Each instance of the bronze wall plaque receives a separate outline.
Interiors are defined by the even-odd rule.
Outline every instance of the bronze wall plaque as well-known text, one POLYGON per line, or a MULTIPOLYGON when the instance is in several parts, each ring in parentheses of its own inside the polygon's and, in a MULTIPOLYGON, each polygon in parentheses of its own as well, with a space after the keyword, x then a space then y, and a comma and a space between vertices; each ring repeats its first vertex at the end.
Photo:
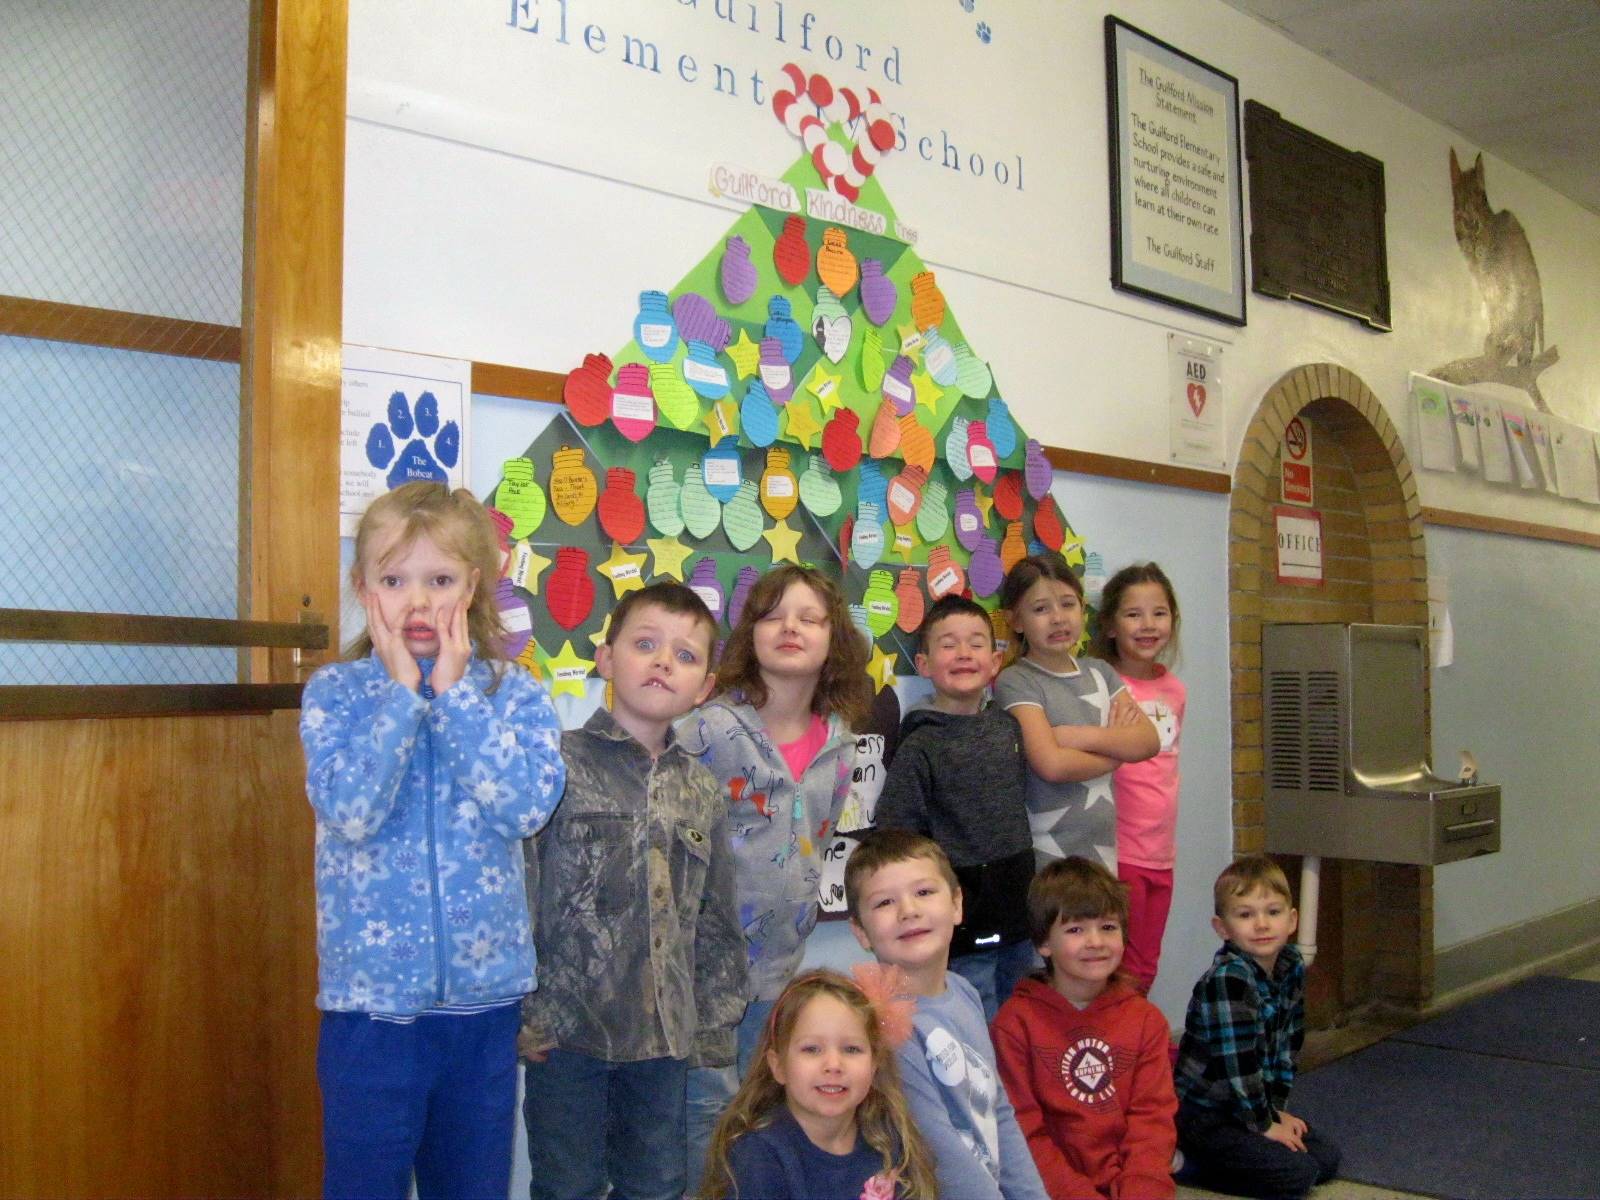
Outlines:
POLYGON ((1346 149, 1283 119, 1278 112, 1250 99, 1244 105, 1252 230, 1250 238, 1253 290, 1263 295, 1306 302, 1350 316, 1377 330, 1391 331, 1385 228, 1386 203, 1383 162, 1365 154, 1346 149))

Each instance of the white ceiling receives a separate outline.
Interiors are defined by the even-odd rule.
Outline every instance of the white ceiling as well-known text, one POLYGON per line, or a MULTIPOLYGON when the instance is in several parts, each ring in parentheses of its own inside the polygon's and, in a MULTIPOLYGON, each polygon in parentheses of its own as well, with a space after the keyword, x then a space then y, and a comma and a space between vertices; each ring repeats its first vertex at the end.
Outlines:
POLYGON ((1596 214, 1600 214, 1600 0, 1225 0, 1229 5, 1274 27, 1292 40, 1421 113, 1452 128, 1478 146, 1531 174, 1596 214))

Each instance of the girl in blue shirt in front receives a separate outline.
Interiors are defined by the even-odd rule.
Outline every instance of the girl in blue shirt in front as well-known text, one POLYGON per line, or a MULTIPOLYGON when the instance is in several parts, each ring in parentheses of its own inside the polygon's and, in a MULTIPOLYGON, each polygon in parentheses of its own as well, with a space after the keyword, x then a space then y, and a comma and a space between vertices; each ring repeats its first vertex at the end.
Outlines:
POLYGON ((303 691, 301 729, 316 825, 315 871, 319 961, 318 1077, 323 1104, 326 1197, 407 1197, 414 1173, 419 1198, 503 1195, 509 1190, 514 1122, 519 1001, 534 987, 534 963, 520 843, 545 823, 564 789, 558 723, 545 690, 521 668, 497 660, 504 633, 492 598, 501 555, 487 511, 466 491, 420 481, 375 498, 359 523, 352 580, 366 612, 367 630, 350 648, 348 659, 317 670, 303 691))

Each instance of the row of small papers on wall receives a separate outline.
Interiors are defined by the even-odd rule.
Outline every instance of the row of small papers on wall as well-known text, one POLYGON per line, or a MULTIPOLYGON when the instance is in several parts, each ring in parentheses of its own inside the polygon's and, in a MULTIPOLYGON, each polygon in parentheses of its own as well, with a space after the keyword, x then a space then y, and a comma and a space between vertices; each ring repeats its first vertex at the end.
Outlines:
POLYGON ((1556 416, 1486 394, 1486 389, 1473 390, 1412 372, 1409 387, 1410 405, 1416 417, 1422 467, 1429 470, 1478 474, 1484 482, 1544 492, 1587 504, 1600 504, 1600 433, 1556 416))

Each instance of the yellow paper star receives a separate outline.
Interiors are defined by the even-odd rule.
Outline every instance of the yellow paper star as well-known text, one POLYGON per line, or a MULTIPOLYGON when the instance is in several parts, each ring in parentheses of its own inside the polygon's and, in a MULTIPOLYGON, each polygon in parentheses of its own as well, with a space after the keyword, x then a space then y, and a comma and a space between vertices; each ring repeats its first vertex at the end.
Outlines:
POLYGON ((898 327, 900 342, 899 353, 912 357, 919 355, 925 343, 925 336, 922 331, 918 329, 914 321, 898 327))
POLYGON ((826 372, 819 361, 812 370, 806 386, 818 399, 822 412, 826 414, 838 408, 841 402, 839 385, 842 375, 831 375, 826 372))
POLYGON ((871 657, 867 666, 867 672, 874 683, 874 692, 881 692, 884 687, 891 685, 895 676, 895 663, 898 656, 897 653, 886 653, 874 642, 871 657))
POLYGON ((736 435, 739 431, 738 412, 730 400, 724 398, 711 405, 703 415, 702 419, 708 431, 710 443, 714 447, 726 437, 736 435))
POLYGON ((599 630, 594 634, 590 635, 590 640, 593 646, 597 648, 604 643, 608 634, 612 614, 608 612, 599 630))
POLYGON ((784 406, 786 436, 796 441, 803 448, 809 450, 813 439, 821 432, 822 427, 813 414, 810 402, 797 397, 784 406))
POLYGON ((900 556, 905 563, 909 565, 912 560, 912 554, 919 542, 914 525, 910 524, 903 526, 893 524, 894 535, 892 543, 891 552, 900 556))
POLYGON ((581 700, 586 696, 586 680, 594 665, 593 660, 583 659, 574 649, 571 640, 566 640, 557 656, 545 656, 542 663, 546 682, 552 698, 568 693, 581 700))
POLYGON ((761 536, 770 544, 774 565, 784 561, 799 564, 797 552, 802 533, 788 526, 786 519, 780 519, 770 528, 763 531, 761 536))
POLYGON ((647 544, 654 557, 652 576, 669 576, 680 581, 684 580, 683 563, 692 552, 692 548, 684 546, 675 535, 671 538, 656 538, 648 539, 647 544))
POLYGON ((1082 537, 1076 536, 1067 536, 1061 548, 1060 553, 1069 565, 1082 565, 1085 559, 1084 542, 1082 537))
POLYGON ((975 505, 980 511, 983 521, 987 525, 989 521, 994 502, 992 494, 986 493, 980 485, 974 482, 973 492, 975 505))
POLYGON ((759 364, 759 344, 751 339, 745 329, 741 328, 738 340, 727 348, 726 353, 734 365, 739 379, 745 379, 756 374, 759 364))
POLYGON ((643 552, 630 553, 619 543, 614 542, 611 557, 597 565, 596 570, 610 580, 614 591, 614 597, 619 599, 629 591, 644 588, 643 569, 647 555, 643 552))
POLYGON ((920 370, 912 374, 912 382, 916 395, 916 403, 926 407, 931 411, 936 413, 938 404, 943 397, 944 389, 926 371, 920 370))
POLYGON ((539 580, 542 572, 552 564, 552 560, 539 554, 531 542, 526 540, 518 543, 512 557, 510 577, 514 585, 522 588, 533 595, 539 595, 539 580))

